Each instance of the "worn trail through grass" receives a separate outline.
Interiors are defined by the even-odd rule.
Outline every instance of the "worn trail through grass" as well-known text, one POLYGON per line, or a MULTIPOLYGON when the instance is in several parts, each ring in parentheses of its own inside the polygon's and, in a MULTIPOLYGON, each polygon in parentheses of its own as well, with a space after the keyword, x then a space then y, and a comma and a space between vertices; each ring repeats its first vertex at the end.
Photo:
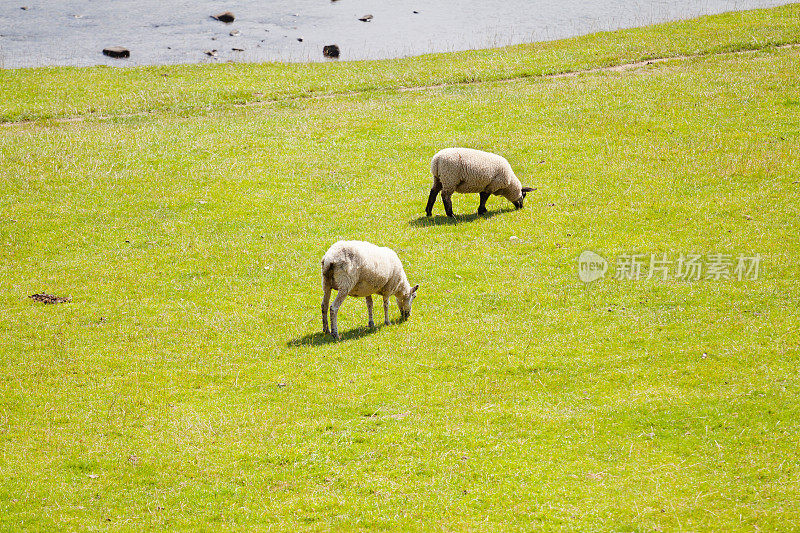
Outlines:
MULTIPOLYGON (((733 51, 678 55, 617 64, 603 67, 574 70, 550 74, 529 74, 497 79, 434 84, 407 87, 401 86, 393 88, 367 89, 300 96, 289 96, 282 98, 241 103, 224 104, 200 107, 197 111, 207 112, 229 108, 243 108, 267 105, 291 101, 311 99, 323 99, 374 93, 423 91, 451 87, 476 85, 490 83, 512 82, 524 79, 538 78, 545 79, 554 79, 609 72, 622 72, 660 63, 694 59, 699 57, 737 55, 752 53, 767 49, 785 49, 799 47, 798 42, 774 46, 770 45, 764 47, 733 51)), ((153 115, 159 111, 136 112, 107 115, 92 115, 50 119, 56 123, 64 123, 77 122, 88 120, 104 120, 139 117, 153 115)), ((30 123, 37 120, 23 120, 19 121, 0 122, 1 126, 12 126, 30 123)), ((190 112, 188 108, 184 111, 190 112)))

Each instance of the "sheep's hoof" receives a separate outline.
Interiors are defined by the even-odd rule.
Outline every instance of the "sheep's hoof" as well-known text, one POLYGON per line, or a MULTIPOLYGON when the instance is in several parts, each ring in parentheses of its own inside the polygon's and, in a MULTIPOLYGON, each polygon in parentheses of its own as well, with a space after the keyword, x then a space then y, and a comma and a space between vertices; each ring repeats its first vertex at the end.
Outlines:
POLYGON ((339 340, 340 338, 338 332, 332 332, 331 335, 334 338, 332 339, 339 340))
POLYGON ((426 212, 426 216, 428 217, 432 217, 432 212, 426 212))
POLYGON ((477 212, 478 215, 483 215, 487 213, 488 213, 488 209, 484 208, 479 208, 477 212))
POLYGON ((369 322, 368 327, 370 328, 374 328, 375 326, 374 322, 369 322))

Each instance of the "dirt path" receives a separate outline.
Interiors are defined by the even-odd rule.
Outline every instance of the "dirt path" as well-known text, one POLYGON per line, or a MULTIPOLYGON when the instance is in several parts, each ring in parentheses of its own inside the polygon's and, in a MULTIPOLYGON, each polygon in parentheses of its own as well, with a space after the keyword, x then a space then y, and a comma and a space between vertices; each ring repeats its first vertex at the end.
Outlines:
MULTIPOLYGON (((705 53, 670 56, 603 67, 549 74, 539 74, 515 76, 493 80, 481 80, 409 87, 391 87, 376 89, 355 90, 305 96, 290 96, 283 98, 231 104, 225 103, 213 106, 179 109, 174 111, 208 111, 227 108, 244 108, 268 105, 280 102, 308 100, 319 100, 358 95, 375 92, 419 92, 449 87, 471 86, 492 83, 508 83, 528 79, 554 79, 576 77, 580 75, 629 71, 655 64, 699 58, 741 55, 771 49, 779 50, 783 49, 800 48, 800 43, 789 44, 729 52, 705 53)), ((15 126, 36 123, 72 123, 93 120, 104 120, 151 116, 171 109, 106 115, 96 115, 90 114, 71 117, 4 122, 1 126, 15 126)))
POLYGON ((509 82, 532 78, 549 79, 576 77, 580 75, 613 72, 621 72, 633 70, 650 65, 667 62, 694 59, 694 58, 728 56, 747 54, 770 49, 779 50, 800 47, 800 43, 793 43, 776 46, 728 52, 706 53, 671 56, 609 66, 551 74, 535 75, 526 75, 494 80, 479 80, 471 82, 451 83, 414 87, 404 87, 397 89, 402 92, 409 91, 421 91, 446 87, 454 86, 509 82))

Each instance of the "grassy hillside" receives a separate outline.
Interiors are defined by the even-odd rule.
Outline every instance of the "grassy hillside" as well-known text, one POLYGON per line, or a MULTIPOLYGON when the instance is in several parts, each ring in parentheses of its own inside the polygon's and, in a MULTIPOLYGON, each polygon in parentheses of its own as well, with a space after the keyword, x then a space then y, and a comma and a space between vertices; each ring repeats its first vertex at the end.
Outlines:
POLYGON ((193 112, 204 108, 357 91, 382 91, 425 85, 536 76, 670 56, 756 49, 800 41, 800 3, 772 9, 738 12, 621 31, 597 33, 572 39, 500 48, 372 62, 341 62, 310 64, 232 64, 165 66, 127 69, 91 68, 52 68, 0 70, 0 122, 92 115, 153 112, 167 110, 193 112))
POLYGON ((70 69, 0 71, 4 119, 35 121, 0 125, 0 526, 7 530, 189 528, 209 529, 754 530, 792 530, 800 528, 798 361, 800 135, 800 48, 776 49, 773 44, 800 41, 797 5, 525 47, 385 62, 349 64, 70 69), (412 282, 422 285, 410 321, 368 330, 364 300, 348 299, 340 312, 341 343, 321 336, 319 259, 338 238, 364 239, 397 249, 412 282), (457 223, 450 223, 437 203, 434 219, 423 218, 432 153, 452 144, 491 150, 505 155, 525 183, 537 188, 520 212, 492 197, 489 216, 476 218, 477 196, 454 196, 457 223), (762 255, 758 279, 687 279, 671 278, 578 280, 576 257, 588 248, 615 262, 631 253, 679 255, 762 255), (697 50, 701 55, 630 69, 546 80, 535 75, 697 50), (522 76, 516 79, 403 92, 392 86, 522 76), (26 298, 37 291, 73 297, 69 304, 43 305, 26 298), (177 81, 195 75, 198 84, 152 87, 160 72, 177 81), (243 108, 229 103, 254 96, 275 101, 243 108), (343 93, 324 99, 290 99, 310 92, 343 93), (75 115, 86 120, 62 123, 46 119, 75 115), (42 82, 41 99, 26 91, 42 82))

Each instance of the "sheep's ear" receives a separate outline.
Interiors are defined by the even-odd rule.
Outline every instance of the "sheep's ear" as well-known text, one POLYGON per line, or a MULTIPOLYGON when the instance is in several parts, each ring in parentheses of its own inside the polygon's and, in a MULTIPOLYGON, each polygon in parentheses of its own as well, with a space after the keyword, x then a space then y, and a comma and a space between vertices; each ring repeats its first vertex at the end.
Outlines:
POLYGON ((417 284, 412 288, 411 293, 416 293, 417 289, 418 291, 419 285, 420 284, 417 284))
POLYGON ((536 188, 528 187, 522 187, 522 192, 524 193, 531 192, 535 190, 536 190, 536 188))

